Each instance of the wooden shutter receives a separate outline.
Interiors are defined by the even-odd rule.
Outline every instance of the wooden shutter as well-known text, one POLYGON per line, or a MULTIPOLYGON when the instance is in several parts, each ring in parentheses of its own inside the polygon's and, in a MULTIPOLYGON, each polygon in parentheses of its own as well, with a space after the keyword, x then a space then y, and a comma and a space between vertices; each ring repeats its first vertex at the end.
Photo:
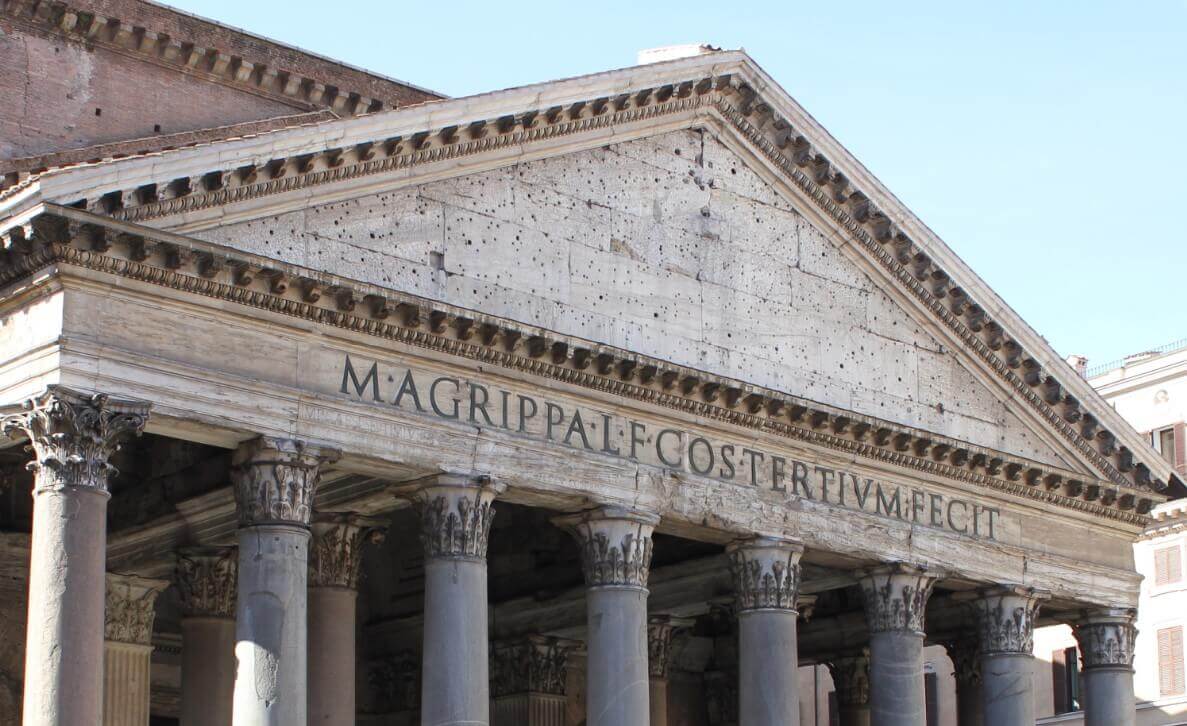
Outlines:
POLYGON ((1066 649, 1060 649, 1052 652, 1051 660, 1052 666, 1052 689, 1054 700, 1054 711, 1055 715, 1066 713, 1070 710, 1067 689, 1067 672, 1066 649))
POLYGON ((1158 630, 1158 649, 1160 696, 1175 696, 1184 694, 1184 658, 1183 633, 1181 625, 1158 630))
POLYGON ((1177 471, 1181 474, 1187 473, 1187 424, 1183 423, 1178 423, 1174 427, 1175 458, 1174 465, 1177 471))
POLYGON ((1154 582, 1155 586, 1163 586, 1179 582, 1182 574, 1181 551, 1179 545, 1159 548, 1154 551, 1155 569, 1155 575, 1154 582))

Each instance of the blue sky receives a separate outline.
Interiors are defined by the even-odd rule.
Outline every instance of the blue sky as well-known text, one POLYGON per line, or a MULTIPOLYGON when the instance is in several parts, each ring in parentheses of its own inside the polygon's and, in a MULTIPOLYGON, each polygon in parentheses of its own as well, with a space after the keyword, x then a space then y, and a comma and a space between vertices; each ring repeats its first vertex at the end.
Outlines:
POLYGON ((1147 0, 1126 3, 999 0, 993 3, 839 2, 556 2, 452 2, 443 4, 369 1, 172 0, 177 7, 453 96, 457 96, 631 65, 637 49, 698 41, 747 51, 1063 354, 1083 353, 1097 364, 1187 336, 1187 187, 1187 0, 1147 0))

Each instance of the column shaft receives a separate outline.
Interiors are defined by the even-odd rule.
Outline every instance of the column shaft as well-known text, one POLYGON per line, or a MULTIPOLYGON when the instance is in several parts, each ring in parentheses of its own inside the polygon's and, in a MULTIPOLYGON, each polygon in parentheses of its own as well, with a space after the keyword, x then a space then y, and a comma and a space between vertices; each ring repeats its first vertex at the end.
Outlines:
POLYGON ((490 723, 488 618, 486 558, 489 534, 494 512, 491 504, 499 490, 483 477, 447 474, 439 476, 430 484, 421 485, 412 493, 421 517, 421 536, 425 549, 424 583, 425 591, 422 669, 421 723, 427 726, 485 726, 490 723))
POLYGON ((668 726, 668 683, 666 678, 657 678, 653 676, 649 681, 648 697, 649 701, 649 726, 668 726))
POLYGON ((647 597, 647 582, 652 550, 652 532, 658 517, 615 507, 604 508, 556 519, 558 525, 569 529, 580 541, 587 592, 587 726, 644 726, 650 719, 647 597))
POLYGON ((118 642, 109 642, 105 644, 104 661, 104 681, 103 726, 148 726, 151 706, 151 682, 150 678, 152 647, 118 642))
POLYGON ((800 717, 798 677, 797 634, 797 615, 795 611, 758 610, 739 613, 739 726, 798 726, 800 717))
POLYGON ((923 634, 914 632, 902 631, 887 631, 870 634, 870 696, 872 721, 879 726, 923 726, 926 721, 926 703, 923 674, 923 634))
POLYGON ((270 525, 240 528, 238 536, 239 564, 235 655, 238 665, 233 701, 235 726, 304 726, 307 722, 307 576, 308 530, 298 526, 270 525))
POLYGON ((982 690, 985 723, 1006 726, 1024 726, 1034 722, 1033 673, 1033 656, 1028 654, 1001 653, 984 655, 982 661, 982 690))
POLYGON ((859 578, 870 635, 870 659, 869 672, 871 721, 878 726, 924 726, 926 719, 926 704, 923 669, 924 618, 927 601, 938 575, 916 566, 899 563, 864 571, 859 578))
POLYGON ((1085 726, 1134 726, 1136 722, 1136 710, 1133 686, 1133 669, 1134 647, 1137 631, 1134 625, 1137 611, 1125 609, 1105 609, 1087 613, 1074 626, 1074 632, 1080 647, 1083 662, 1082 681, 1082 701, 1085 726))
POLYGON ((641 588, 590 588, 586 594, 587 601, 588 653, 587 659, 588 677, 587 694, 588 726, 609 726, 613 724, 643 724, 650 715, 646 628, 648 590, 641 588))
POLYGON ((108 493, 98 490, 71 488, 35 492, 31 544, 29 615, 27 628, 23 718, 26 726, 66 726, 99 722, 102 711, 103 693, 106 514, 108 493))
POLYGON ((232 704, 236 665, 235 654, 236 638, 234 618, 204 617, 187 617, 182 619, 181 688, 181 726, 228 726, 232 720, 232 704))
POLYGON ((309 590, 309 722, 310 726, 346 726, 354 724, 356 717, 355 677, 356 663, 356 608, 357 592, 349 589, 318 587, 309 590))
POLYGON ((141 432, 147 419, 148 405, 82 393, 55 386, 23 405, 0 408, 0 428, 6 436, 21 433, 27 437, 36 457, 30 466, 35 476, 23 706, 23 721, 29 726, 70 726, 99 723, 102 718, 106 535, 107 479, 115 469, 107 462, 122 436, 141 432))
POLYGON ((980 647, 974 634, 968 633, 958 639, 945 643, 946 652, 953 665, 957 704, 957 726, 984 726, 983 707, 984 699, 981 684, 981 658, 980 647))

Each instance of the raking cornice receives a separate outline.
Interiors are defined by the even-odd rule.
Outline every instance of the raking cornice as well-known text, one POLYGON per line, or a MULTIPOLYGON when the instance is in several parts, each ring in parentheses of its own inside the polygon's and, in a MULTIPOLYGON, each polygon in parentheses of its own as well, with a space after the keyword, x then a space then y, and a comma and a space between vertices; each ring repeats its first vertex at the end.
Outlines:
MULTIPOLYGON (((76 170, 107 181, 95 196, 77 197, 86 181, 53 180, 49 193, 60 201, 121 220, 140 222, 383 174, 413 174, 417 168, 448 162, 455 164, 490 153, 552 143, 557 139, 659 122, 669 116, 684 115, 691 123, 713 121, 732 131, 808 200, 907 296, 926 311, 1019 400, 1106 479, 1119 486, 1162 491, 1178 476, 1158 457, 1145 450, 1138 435, 1023 322, 939 240, 932 235, 744 54, 728 52, 434 104, 432 110, 415 109, 326 124, 319 144, 302 146, 294 132, 267 134, 243 145, 213 144, 220 153, 203 155, 199 149, 148 159, 122 161, 114 174, 102 166, 76 170), (211 168, 211 162, 238 157, 231 167, 211 168), (140 177, 135 186, 112 184, 109 180, 140 177), (186 176, 171 177, 169 167, 190 169, 186 176), (420 129, 388 136, 381 131, 410 128, 420 129), (476 118, 482 111, 506 111, 476 118)), ((7 195, 15 208, 35 202, 38 194, 36 177, 0 195, 0 211, 7 195)))
POLYGON ((1079 473, 881 419, 855 413, 654 358, 255 255, 239 252, 219 245, 121 222, 73 208, 53 207, 29 222, 30 234, 11 240, 0 267, 0 287, 52 265, 71 265, 254 308, 561 381, 739 427, 747 428, 1045 503, 1065 507, 1126 524, 1145 526, 1149 510, 1163 498, 1145 486, 1088 478, 1079 473))

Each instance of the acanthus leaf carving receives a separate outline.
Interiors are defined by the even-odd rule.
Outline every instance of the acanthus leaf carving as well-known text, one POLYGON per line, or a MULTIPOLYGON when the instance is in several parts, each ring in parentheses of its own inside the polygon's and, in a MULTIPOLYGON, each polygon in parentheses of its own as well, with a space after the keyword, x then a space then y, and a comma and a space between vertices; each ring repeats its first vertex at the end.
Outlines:
POLYGON ((834 682, 838 704, 843 707, 865 706, 869 704, 870 687, 869 674, 869 650, 863 650, 859 653, 837 657, 827 663, 834 682))
POLYGON ((924 568, 904 563, 897 563, 868 570, 861 574, 859 581, 864 603, 867 623, 871 633, 904 631, 922 634, 925 630, 924 623, 926 605, 939 574, 924 568))
POLYGON ((311 519, 313 499, 323 464, 337 459, 337 452, 293 440, 261 437, 239 447, 235 453, 232 477, 240 527, 271 524, 291 524, 308 527, 311 519))
POLYGON ((1042 601, 1047 598, 1045 594, 1030 588, 1016 587, 991 588, 983 593, 974 602, 980 638, 980 650, 985 655, 1006 654, 1030 654, 1033 650, 1033 636, 1034 624, 1042 601))
POLYGON ((1132 670, 1137 629, 1134 624, 1136 617, 1135 611, 1127 609, 1109 609, 1085 614, 1083 618, 1074 624, 1074 633, 1080 647, 1083 669, 1106 669, 1110 668, 1132 670))
POLYGON ((134 645, 151 646, 155 614, 156 597, 169 585, 167 581, 145 578, 132 575, 121 575, 109 573, 106 579, 105 620, 105 640, 134 645))
POLYGON ((10 436, 19 431, 26 435, 35 458, 27 467, 36 474, 35 491, 56 490, 68 487, 81 487, 107 493, 108 478, 116 473, 108 459, 119 447, 120 440, 127 435, 139 435, 147 420, 149 405, 137 402, 113 400, 102 394, 88 394, 57 386, 50 386, 46 391, 24 403, 19 409, 10 408, 5 411, 0 426, 4 434, 10 436))
POLYGON ((485 559, 488 551, 489 535, 495 512, 492 503, 501 489, 486 477, 443 475, 433 483, 418 488, 412 496, 420 516, 421 529, 420 534, 427 558, 485 559))
POLYGON ((659 518, 650 513, 636 512, 617 507, 603 507, 595 510, 556 518, 554 522, 572 533, 579 541, 586 587, 647 587, 653 547, 651 534, 659 518))
POLYGON ((235 618, 236 612, 236 600, 238 565, 237 549, 233 547, 195 547, 182 550, 179 554, 176 569, 176 580, 184 612, 191 617, 235 618))
POLYGON ((383 540, 386 528, 382 520, 346 512, 320 512, 315 515, 311 528, 313 535, 309 552, 309 587, 333 587, 357 590, 360 578, 363 550, 366 544, 380 544, 383 540))
POLYGON ((801 573, 799 561, 803 548, 799 543, 771 537, 757 537, 732 544, 728 549, 731 570, 733 574, 739 612, 774 609, 796 612, 801 573))
POLYGON ((579 642, 553 637, 538 635, 531 635, 523 638, 496 643, 492 646, 490 660, 491 696, 495 698, 517 694, 536 693, 563 696, 565 692, 569 654, 580 646, 579 642))

